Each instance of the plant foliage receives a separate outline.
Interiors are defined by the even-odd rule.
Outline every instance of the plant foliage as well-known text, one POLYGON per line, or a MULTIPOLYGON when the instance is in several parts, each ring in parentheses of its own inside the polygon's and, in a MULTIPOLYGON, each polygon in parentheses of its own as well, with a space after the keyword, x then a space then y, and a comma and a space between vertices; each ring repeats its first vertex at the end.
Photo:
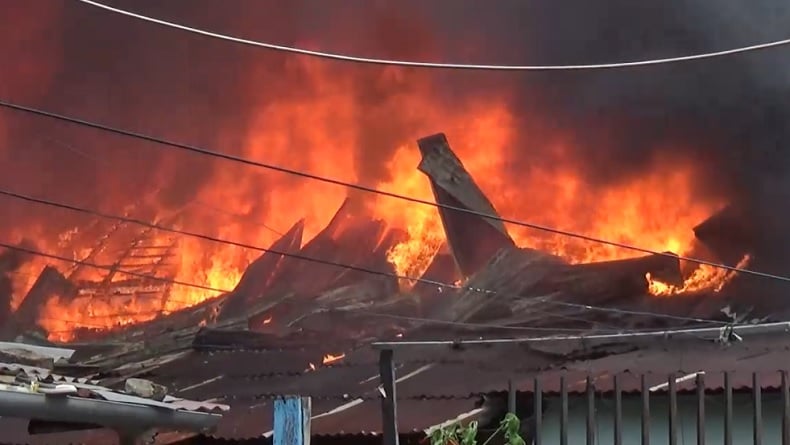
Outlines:
MULTIPOLYGON (((466 425, 456 424, 435 430, 431 435, 430 440, 431 445, 477 445, 478 424, 475 420, 466 425)), ((514 413, 508 413, 503 419, 498 427, 494 432, 482 445, 486 445, 501 432, 507 445, 527 445, 520 434, 520 420, 514 413)))

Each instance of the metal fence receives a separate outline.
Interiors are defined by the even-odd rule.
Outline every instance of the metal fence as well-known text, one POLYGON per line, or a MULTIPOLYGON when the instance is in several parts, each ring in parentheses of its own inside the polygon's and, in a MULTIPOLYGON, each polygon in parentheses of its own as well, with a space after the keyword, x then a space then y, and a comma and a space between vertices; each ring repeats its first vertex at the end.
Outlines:
MULTIPOLYGON (((586 376, 584 391, 570 390, 567 375, 560 375, 559 382, 551 381, 551 388, 545 388, 546 378, 540 375, 534 379, 530 388, 517 388, 531 393, 532 417, 522 421, 530 423, 525 441, 537 445, 615 444, 672 445, 692 443, 703 444, 719 444, 790 445, 790 396, 787 371, 778 371, 769 377, 766 373, 751 373, 748 384, 742 381, 733 393, 733 373, 727 372, 707 375, 719 383, 706 386, 706 375, 703 371, 691 375, 669 374, 658 392, 655 380, 649 381, 646 375, 630 375, 628 387, 624 390, 624 375, 613 375, 607 389, 597 388, 595 376, 586 376), (766 398, 770 398, 771 408, 765 421, 764 408, 766 398), (766 435, 766 421, 770 435, 766 435), (606 429, 606 434, 600 434, 602 429, 606 429)), ((397 445, 397 394, 392 349, 381 349, 379 363, 383 393, 382 408, 383 444, 397 445)), ((509 411, 515 412, 515 386, 510 386, 509 411)))
MULTIPOLYGON (((679 418, 679 394, 688 394, 678 391, 677 385, 680 375, 668 375, 666 382, 666 391, 659 395, 667 401, 666 411, 658 416, 651 409, 651 394, 655 394, 645 375, 640 376, 641 384, 636 394, 629 392, 629 397, 639 397, 639 424, 640 436, 637 440, 632 436, 624 442, 623 390, 621 376, 613 375, 614 388, 603 397, 597 395, 593 377, 587 377, 585 394, 579 396, 585 399, 585 444, 590 445, 601 443, 596 430, 601 426, 597 404, 610 401, 613 413, 605 419, 611 422, 611 436, 608 442, 617 445, 636 443, 650 445, 651 441, 673 445, 686 443, 679 429, 682 422, 679 418), (665 416, 666 439, 657 441, 655 435, 651 435, 651 427, 655 427, 656 418, 665 416)), ((695 398, 695 424, 693 428, 697 444, 722 443, 728 445, 745 443, 743 439, 744 419, 733 417, 733 408, 738 396, 733 394, 732 373, 728 372, 723 373, 723 388, 712 388, 720 397, 712 401, 721 403, 722 416, 716 415, 720 438, 711 441, 706 435, 711 429, 711 425, 706 425, 706 408, 711 406, 711 396, 705 382, 705 374, 701 372, 694 377, 695 387, 691 397, 695 398), (740 435, 741 440, 733 440, 740 435)), ((774 445, 780 443, 774 437, 764 441, 763 396, 761 374, 752 372, 749 399, 751 434, 751 440, 747 443, 774 445)), ((534 406, 532 413, 542 413, 534 416, 531 443, 542 445, 549 440, 544 423, 545 415, 544 404, 548 396, 542 389, 541 378, 536 377, 532 389, 534 406)), ((569 417, 569 401, 575 396, 569 395, 566 377, 561 376, 559 385, 558 408, 559 425, 557 438, 552 438, 551 442, 566 445, 579 441, 569 442, 569 433, 572 429, 569 417)), ((770 413, 781 416, 778 434, 782 445, 790 445, 790 396, 788 390, 788 375, 786 371, 780 371, 781 384, 776 398, 781 404, 781 413, 770 413)))

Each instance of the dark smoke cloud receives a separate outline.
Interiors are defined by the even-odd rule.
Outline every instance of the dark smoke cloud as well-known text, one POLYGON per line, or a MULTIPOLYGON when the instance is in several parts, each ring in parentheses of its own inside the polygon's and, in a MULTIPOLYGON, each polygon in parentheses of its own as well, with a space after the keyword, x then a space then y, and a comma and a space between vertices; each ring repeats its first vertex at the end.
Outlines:
MULTIPOLYGON (((676 150, 708 166, 698 186, 710 193, 748 201, 765 187, 764 177, 771 177, 771 188, 786 187, 788 128, 787 48, 717 60, 613 71, 566 73, 488 73, 407 71, 399 81, 381 82, 381 68, 352 66, 332 68, 355 78, 357 101, 364 106, 359 151, 354 154, 361 183, 382 180, 396 144, 421 124, 412 117, 386 115, 387 100, 427 76, 436 76, 435 84, 449 106, 461 106, 466 96, 487 95, 497 87, 510 88, 512 104, 523 118, 523 128, 539 127, 580 141, 576 152, 590 180, 601 184, 639 173, 658 151, 676 150)), ((683 55, 787 38, 790 5, 780 0, 693 2, 567 0, 562 2, 503 0, 493 3, 474 0, 403 0, 396 2, 357 0, 226 1, 220 6, 214 0, 130 1, 112 1, 118 6, 220 32, 284 44, 307 43, 317 48, 380 57, 518 64, 569 64, 611 62, 683 55)), ((0 73, 0 89, 5 98, 229 152, 239 152, 250 117, 263 103, 312 92, 289 62, 292 56, 212 40, 119 17, 72 2, 32 0, 4 8, 0 60, 18 61, 0 73)), ((188 204, 217 169, 235 167, 121 138, 4 112, 0 116, 0 142, 3 146, 2 186, 90 205, 118 208, 157 190, 156 201, 172 208, 188 204)), ((547 161, 540 138, 529 132, 513 148, 512 172, 547 161)), ((51 213, 8 205, 0 207, 5 225, 33 215, 40 218, 51 213)))
MULTIPOLYGON (((784 176, 787 172, 787 128, 789 87, 787 58, 790 49, 780 49, 707 61, 612 71, 568 73, 544 73, 522 76, 520 104, 528 115, 540 111, 558 127, 584 138, 581 156, 588 158, 592 179, 619 178, 624 171, 637 171, 659 150, 666 150, 674 145, 709 165, 704 184, 714 184, 720 193, 756 193, 765 175, 784 176)), ((595 63, 660 58, 719 50, 788 38, 786 25, 790 19, 790 5, 778 0, 702 2, 632 2, 628 1, 586 2, 582 0, 559 2, 511 2, 512 10, 507 14, 481 11, 481 21, 495 33, 487 39, 492 48, 503 48, 499 54, 491 53, 491 59, 548 64, 595 63)), ((464 16, 475 8, 470 2, 464 16)))

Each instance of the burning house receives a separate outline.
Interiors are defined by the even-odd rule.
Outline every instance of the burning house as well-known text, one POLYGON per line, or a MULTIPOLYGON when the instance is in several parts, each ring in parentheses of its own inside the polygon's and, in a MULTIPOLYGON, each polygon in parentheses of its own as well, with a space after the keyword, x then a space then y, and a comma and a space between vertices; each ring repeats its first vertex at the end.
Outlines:
MULTIPOLYGON (((35 364, 53 374, 77 374, 104 388, 121 389, 130 378, 151 378, 177 397, 231 405, 218 424, 217 438, 269 438, 273 396, 296 393, 312 397, 315 434, 379 432, 376 356, 368 347, 373 340, 487 338, 532 335, 622 333, 788 319, 784 281, 710 266, 713 262, 785 277, 788 263, 782 204, 786 199, 787 87, 782 64, 764 53, 637 71, 511 75, 442 72, 326 63, 221 44, 120 18, 73 2, 22 2, 6 11, 16 25, 0 28, 0 54, 17 63, 0 74, 0 96, 18 101, 336 180, 334 184, 172 150, 165 146, 3 110, 0 114, 0 155, 3 178, 0 223, 7 248, 0 248, 1 339, 75 350, 70 360, 35 364)), ((754 42, 741 31, 760 29, 766 41, 785 31, 790 10, 770 0, 745 8, 732 3, 711 13, 698 4, 648 9, 625 1, 610 9, 580 0, 561 6, 516 1, 481 9, 476 2, 399 2, 398 7, 371 2, 365 21, 341 2, 246 7, 245 13, 217 13, 212 1, 194 0, 187 9, 171 1, 147 5, 152 16, 175 16, 245 35, 264 32, 305 45, 346 47, 407 59, 544 57, 547 63, 646 59, 754 42)), ((510 379, 524 392, 536 373, 555 368, 634 371, 620 361, 654 353, 657 372, 700 371, 706 358, 722 353, 709 370, 725 371, 782 342, 734 347, 683 345, 686 358, 701 350, 699 361, 678 362, 647 347, 628 343, 576 350, 511 347, 480 351, 406 352, 398 356, 402 433, 422 432, 480 408, 474 402, 506 388, 510 379)), ((2 431, 22 431, 4 440, 33 443, 89 441, 91 433, 62 432, 40 440, 4 417, 2 431)), ((768 371, 783 354, 769 353, 758 369, 768 371)))
MULTIPOLYGON (((419 139, 420 166, 434 194, 446 240, 445 246, 437 249, 420 277, 402 277, 391 257, 407 235, 356 211, 352 198, 345 201, 324 229, 304 243, 305 222, 298 221, 249 265, 233 288, 184 309, 169 309, 177 285, 169 258, 177 256, 178 238, 157 238, 156 229, 130 230, 118 241, 112 235, 120 224, 110 221, 111 232, 85 254, 92 258, 116 255, 107 267, 81 259, 65 273, 46 265, 15 313, 15 322, 6 325, 6 336, 51 344, 28 334, 33 329, 55 342, 76 342, 76 358, 69 363, 51 363, 52 369, 77 367, 112 387, 143 375, 163 382, 181 398, 186 394, 213 404, 219 399, 232 407, 219 424, 219 437, 243 438, 272 434, 261 429, 260 416, 271 417, 271 400, 278 395, 296 392, 315 397, 314 432, 336 433, 335 422, 374 407, 376 389, 359 387, 375 380, 375 355, 365 347, 372 339, 500 337, 524 331, 560 334, 571 332, 592 334, 693 326, 703 323, 741 323, 733 308, 747 307, 749 301, 727 292, 737 273, 706 273, 703 266, 684 266, 674 253, 666 252, 598 262, 575 262, 538 248, 519 247, 488 198, 452 150, 444 133, 419 139), (127 307, 128 313, 116 316, 117 324, 110 326, 84 326, 62 331, 46 330, 47 304, 67 305, 85 298, 87 307, 127 307), (103 272, 77 280, 81 267, 90 266, 103 272), (159 310, 150 316, 134 309, 144 304, 159 310), (111 250, 112 242, 126 247, 111 250), (264 410, 252 416, 255 407, 264 410)), ((566 351, 499 348, 484 353, 439 355, 422 351, 398 356, 407 371, 401 384, 436 386, 436 378, 466 395, 500 391, 504 380, 518 369, 536 371, 591 354, 607 356, 633 352, 638 346, 613 345, 596 353, 566 351), (505 366, 484 367, 497 357, 516 361, 505 366), (464 368, 461 382, 446 374, 455 366, 464 368), (469 366, 481 367, 480 375, 470 380, 469 366)), ((482 408, 469 408, 465 400, 445 407, 430 406, 434 416, 406 402, 408 425, 427 430, 467 411, 495 418, 490 402, 482 408)), ((751 258, 745 250, 736 256, 741 267, 751 258)), ((82 440, 108 440, 100 436, 77 436, 82 440)), ((73 440, 68 431, 60 440, 73 440)), ((11 273, 22 266, 14 261, 11 273)))
MULTIPOLYGON (((345 200, 327 225, 311 239, 304 243, 305 221, 299 220, 268 247, 240 276, 237 283, 216 295, 190 302, 179 300, 195 293, 177 289, 191 284, 178 281, 177 259, 179 246, 190 233, 170 229, 167 221, 139 228, 121 217, 98 220, 82 232, 99 240, 63 271, 46 264, 14 311, 13 322, 7 323, 6 336, 19 335, 36 328, 52 341, 75 341, 114 335, 147 324, 165 324, 188 313, 196 327, 229 322, 255 331, 282 327, 301 329, 326 318, 325 323, 332 323, 333 312, 353 317, 357 308, 388 315, 432 319, 449 322, 484 322, 492 324, 555 327, 565 327, 562 316, 575 321, 568 326, 579 329, 578 320, 589 318, 591 324, 617 320, 618 314, 604 313, 588 318, 584 305, 640 308, 644 311, 673 312, 673 300, 675 316, 700 319, 721 318, 720 310, 728 304, 742 305, 735 294, 730 298, 717 296, 738 273, 679 260, 675 252, 668 251, 604 261, 580 262, 537 247, 519 247, 494 207, 452 150, 444 133, 419 139, 418 144, 422 157, 418 167, 432 188, 445 241, 426 257, 406 258, 398 254, 413 241, 408 235, 356 210, 353 196, 345 200), (402 270, 422 270, 422 276, 403 275, 402 270), (547 319, 542 310, 556 315, 547 319)), ((659 316, 652 320, 632 317, 620 329, 665 325, 659 316)), ((697 233, 708 239, 712 227, 729 209, 697 225, 697 233)), ((744 267, 751 259, 749 249, 730 256, 732 266, 744 267)), ((10 257, 15 251, 9 248, 8 275, 24 268, 25 262, 10 257)), ((29 264, 42 259, 20 248, 29 264)), ((196 284, 197 292, 210 292, 213 288, 196 284)), ((713 255, 705 261, 722 261, 713 255)), ((363 328, 357 335, 371 335, 363 328)))

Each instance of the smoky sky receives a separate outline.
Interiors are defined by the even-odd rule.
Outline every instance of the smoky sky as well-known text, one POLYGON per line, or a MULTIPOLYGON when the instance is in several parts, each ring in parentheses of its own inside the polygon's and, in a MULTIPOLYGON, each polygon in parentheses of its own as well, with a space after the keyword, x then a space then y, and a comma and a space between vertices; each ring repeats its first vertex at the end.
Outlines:
MULTIPOLYGON (((543 125, 585 142, 576 149, 590 181, 605 182, 637 174, 658 150, 678 150, 706 166, 698 187, 734 200, 748 200, 768 186, 784 188, 788 164, 789 49, 775 49, 713 60, 619 70, 524 73, 408 70, 399 84, 383 86, 372 81, 381 67, 349 66, 347 72, 358 80, 357 100, 372 111, 362 116, 361 151, 353 153, 361 182, 372 183, 384 176, 396 142, 418 125, 410 117, 377 115, 376 106, 420 76, 435 76, 439 97, 450 107, 468 96, 483 96, 502 86, 509 88, 509 104, 524 121, 540 116, 543 125)), ((589 64, 669 57, 719 50, 787 38, 790 4, 779 0, 656 1, 590 0, 500 0, 491 3, 472 0, 288 0, 170 0, 128 0, 107 2, 146 14, 223 33, 285 45, 307 42, 314 48, 373 57, 498 64, 589 64)), ((1 20, 8 29, 27 29, 26 40, 0 46, 2 61, 21 60, 0 72, 2 98, 223 151, 238 152, 253 110, 266 100, 301 94, 298 74, 283 79, 292 56, 200 37, 123 18, 68 0, 2 0, 13 5, 1 20), (254 89, 248 85, 252 66, 261 79, 254 89)), ((215 163, 123 138, 3 111, 0 120, 5 132, 2 186, 86 205, 104 205, 107 195, 129 203, 146 193, 158 192, 158 201, 169 206, 185 205, 217 167, 215 163)), ((509 173, 543 162, 540 138, 525 136, 517 142, 509 173)), ((20 218, 18 211, 3 210, 6 222, 20 218)))

